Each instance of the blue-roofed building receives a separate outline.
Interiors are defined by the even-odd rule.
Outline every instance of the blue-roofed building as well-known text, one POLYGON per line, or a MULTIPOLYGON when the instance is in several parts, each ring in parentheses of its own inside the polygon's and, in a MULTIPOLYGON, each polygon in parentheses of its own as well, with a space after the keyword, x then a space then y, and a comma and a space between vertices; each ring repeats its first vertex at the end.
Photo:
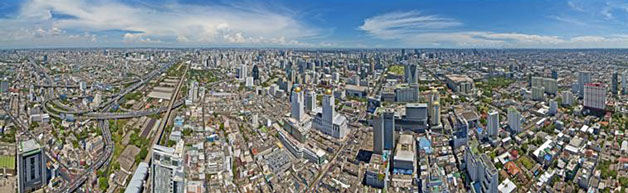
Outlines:
POLYGON ((174 121, 174 125, 175 127, 179 127, 183 126, 184 121, 183 117, 179 116, 175 117, 174 121))
POLYGON ((418 140, 419 147, 419 151, 425 151, 426 154, 431 154, 433 150, 432 146, 431 145, 431 141, 425 137, 420 137, 418 140))
POLYGON ((76 120, 73 114, 66 114, 65 117, 66 121, 71 122, 75 122, 76 120))

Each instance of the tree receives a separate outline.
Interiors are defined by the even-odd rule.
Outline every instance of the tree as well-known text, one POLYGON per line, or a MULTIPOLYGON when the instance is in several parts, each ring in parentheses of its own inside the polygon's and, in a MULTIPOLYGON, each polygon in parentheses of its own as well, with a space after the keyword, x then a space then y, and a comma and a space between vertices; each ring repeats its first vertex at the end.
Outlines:
POLYGON ((190 136, 191 135, 193 131, 190 129, 184 129, 182 132, 183 136, 190 136))
POLYGON ((148 152, 147 148, 142 148, 141 150, 135 158, 135 162, 138 163, 145 159, 148 153, 148 152))
POLYGON ((108 187, 108 181, 107 177, 102 176, 98 178, 98 183, 101 190, 105 191, 108 187))

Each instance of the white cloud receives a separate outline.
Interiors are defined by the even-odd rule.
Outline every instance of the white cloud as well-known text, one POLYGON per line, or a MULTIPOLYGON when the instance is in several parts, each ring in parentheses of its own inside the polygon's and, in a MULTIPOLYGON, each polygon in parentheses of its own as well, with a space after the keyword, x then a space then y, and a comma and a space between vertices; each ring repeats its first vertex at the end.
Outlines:
POLYGON ((151 6, 136 4, 132 5, 114 1, 60 0, 30 0, 22 4, 16 16, 9 19, 0 19, 0 26, 8 26, 12 24, 17 27, 8 27, 11 29, 0 29, 0 35, 10 35, 3 41, 14 41, 17 45, 21 39, 14 37, 21 30, 54 29, 70 31, 95 32, 116 30, 123 32, 118 41, 125 43, 165 43, 189 45, 208 45, 239 44, 246 45, 260 43, 275 43, 283 45, 291 45, 291 43, 298 43, 297 39, 304 39, 316 36, 319 30, 300 22, 294 12, 286 11, 279 12, 267 7, 261 6, 217 5, 191 5, 175 3, 151 6), (71 18, 57 19, 53 17, 52 12, 71 16, 71 18))
MULTIPOLYGON (((473 48, 477 47, 488 48, 604 48, 608 47, 613 48, 623 48, 628 47, 628 36, 624 35, 602 36, 579 36, 568 38, 556 36, 509 32, 500 32, 465 30, 456 30, 454 27, 464 25, 454 19, 430 15, 422 15, 416 11, 411 11, 407 12, 394 12, 376 16, 365 19, 363 25, 358 28, 378 39, 399 41, 397 47, 458 47, 473 48)), ((563 19, 556 16, 554 19, 563 19)))
POLYGON ((578 36, 570 38, 563 38, 555 36, 534 35, 530 34, 513 33, 473 32, 461 32, 439 33, 419 33, 401 40, 413 46, 438 47, 455 47, 472 48, 476 47, 497 48, 625 48, 628 44, 628 35, 596 36, 578 36))
POLYGON ((434 15, 425 15, 417 11, 409 11, 407 12, 396 12, 388 13, 368 18, 364 21, 363 25, 358 28, 364 31, 375 37, 383 39, 394 39, 411 34, 436 30, 458 26, 463 24, 455 20, 434 15))

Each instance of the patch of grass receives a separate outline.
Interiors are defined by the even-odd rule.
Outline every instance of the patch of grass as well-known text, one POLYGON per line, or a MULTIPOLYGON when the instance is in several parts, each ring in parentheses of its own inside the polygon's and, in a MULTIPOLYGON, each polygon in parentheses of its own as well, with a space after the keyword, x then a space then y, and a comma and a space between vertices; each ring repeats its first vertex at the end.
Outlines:
POLYGON ((15 157, 11 156, 0 156, 0 168, 15 169, 15 164, 16 162, 15 157))
POLYGON ((388 68, 388 72, 392 74, 399 75, 403 75, 404 73, 404 66, 400 65, 393 65, 388 68))
POLYGON ((518 159, 518 161, 525 167, 529 170, 530 168, 531 170, 533 166, 534 168, 534 164, 527 156, 523 156, 518 159))

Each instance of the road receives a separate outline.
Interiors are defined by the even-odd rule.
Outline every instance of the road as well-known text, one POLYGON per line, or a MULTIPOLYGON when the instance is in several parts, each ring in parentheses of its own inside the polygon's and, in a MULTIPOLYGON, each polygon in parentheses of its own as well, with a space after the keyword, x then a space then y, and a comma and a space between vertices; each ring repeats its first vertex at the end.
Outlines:
POLYGON ((357 131, 357 127, 351 130, 351 131, 347 136, 347 137, 340 148, 336 151, 333 157, 330 161, 330 162, 326 164, 320 172, 316 179, 310 184, 309 184, 306 192, 314 192, 318 183, 329 171, 331 166, 334 165, 335 161, 336 161, 338 156, 343 152, 346 146, 350 140, 349 137, 354 135, 357 131))
POLYGON ((158 144, 162 137, 164 131, 169 121, 176 98, 177 98, 180 91, 181 87, 185 81, 185 77, 186 77, 189 67, 190 66, 183 63, 180 65, 185 65, 186 68, 178 83, 174 93, 171 97, 168 106, 167 110, 163 117, 161 122, 160 123, 159 128, 157 134, 153 139, 150 146, 151 148, 144 162, 149 163, 150 163, 150 159, 152 155, 152 146, 156 144, 158 144))
MULTIPOLYGON (((82 186, 89 177, 91 172, 95 171, 106 165, 108 166, 111 160, 113 151, 113 142, 111 138, 108 121, 104 120, 99 120, 99 126, 102 130, 102 134, 105 141, 105 154, 102 156, 86 170, 76 178, 64 179, 71 182, 68 184, 64 184, 57 192, 62 192, 66 193, 75 192, 78 188, 82 186)), ((148 74, 134 84, 126 88, 115 96, 115 97, 102 104, 97 108, 90 111, 94 112, 99 112, 103 113, 109 111, 111 107, 110 105, 119 100, 127 94, 133 91, 149 81, 153 78, 162 73, 172 65, 172 62, 148 74)), ((30 58, 29 60, 33 67, 45 76, 49 84, 52 84, 52 78, 48 75, 43 67, 37 64, 30 58)), ((44 100, 41 101, 43 107, 46 107, 45 104, 50 98, 54 98, 54 87, 49 87, 44 95, 44 100)), ((69 175, 63 174, 64 170, 69 171, 66 166, 56 160, 54 160, 62 166, 62 178, 69 175)), ((75 113, 81 114, 89 111, 75 111, 75 113)), ((25 127, 23 125, 19 124, 21 127, 25 127)))
MULTIPOLYGON (((80 176, 79 178, 73 181, 64 189, 60 192, 68 193, 76 191, 80 187, 82 186, 89 177, 91 172, 93 172, 99 169, 104 165, 108 166, 112 158, 113 150, 113 142, 111 138, 111 134, 109 128, 109 122, 105 120, 99 120, 99 127, 101 127, 104 140, 105 138, 105 156, 100 157, 96 162, 96 164, 92 164, 89 169, 85 170, 80 176)), ((125 95, 138 88, 142 85, 148 82, 153 78, 155 73, 159 74, 170 66, 170 64, 168 64, 158 70, 151 72, 147 78, 142 80, 127 88, 116 97, 108 102, 107 101, 107 105, 101 107, 99 112, 105 112, 109 111, 111 107, 109 105, 118 100, 125 95)))
MULTIPOLYGON (((173 108, 172 108, 179 93, 182 85, 185 80, 188 70, 190 65, 185 65, 185 63, 180 64, 185 66, 186 68, 178 83, 174 93, 171 97, 169 101, 169 104, 166 112, 160 123, 158 130, 155 137, 153 138, 149 147, 149 152, 144 161, 146 164, 147 162, 150 167, 153 152, 153 148, 152 147, 156 144, 158 144, 162 137, 166 126, 170 118, 171 113, 173 108)), ((150 183, 152 175, 150 172, 149 172, 145 188, 149 189, 145 189, 145 192, 151 192, 149 188, 148 187, 150 187, 150 183)))

